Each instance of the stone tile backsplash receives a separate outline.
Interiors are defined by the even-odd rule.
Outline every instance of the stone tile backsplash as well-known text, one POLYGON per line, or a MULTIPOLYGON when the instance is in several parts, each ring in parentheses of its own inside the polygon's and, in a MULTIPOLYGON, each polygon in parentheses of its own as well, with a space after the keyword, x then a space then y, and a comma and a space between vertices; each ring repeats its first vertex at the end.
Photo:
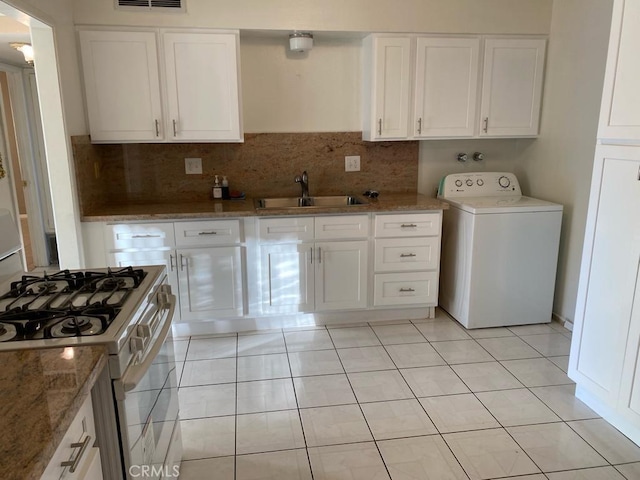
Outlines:
POLYGON ((243 191, 250 197, 296 196, 300 194, 300 186, 294 182, 294 177, 305 170, 309 173, 310 195, 358 194, 368 189, 375 189, 384 192, 415 192, 417 188, 419 142, 362 142, 361 132, 340 132, 336 133, 273 133, 245 134, 245 142, 238 144, 91 144, 89 136, 72 136, 78 192, 82 214, 89 214, 94 207, 111 204, 170 203, 209 201, 215 174, 228 176, 231 190, 243 191), (197 157, 202 159, 203 173, 199 175, 186 175, 184 158, 197 157), (348 155, 361 155, 361 172, 344 172, 344 157, 348 155))

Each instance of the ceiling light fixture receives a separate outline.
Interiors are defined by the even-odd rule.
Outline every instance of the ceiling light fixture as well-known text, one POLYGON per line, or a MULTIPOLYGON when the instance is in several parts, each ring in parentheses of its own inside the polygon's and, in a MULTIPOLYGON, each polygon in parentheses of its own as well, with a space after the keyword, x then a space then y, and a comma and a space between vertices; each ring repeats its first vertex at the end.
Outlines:
POLYGON ((14 42, 9 44, 9 46, 21 52, 23 55, 26 62, 27 63, 32 66, 34 65, 34 58, 33 49, 32 45, 28 43, 18 42, 14 42))
POLYGON ((304 52, 313 49, 313 35, 308 32, 295 32, 289 35, 289 40, 290 50, 294 52, 304 52))

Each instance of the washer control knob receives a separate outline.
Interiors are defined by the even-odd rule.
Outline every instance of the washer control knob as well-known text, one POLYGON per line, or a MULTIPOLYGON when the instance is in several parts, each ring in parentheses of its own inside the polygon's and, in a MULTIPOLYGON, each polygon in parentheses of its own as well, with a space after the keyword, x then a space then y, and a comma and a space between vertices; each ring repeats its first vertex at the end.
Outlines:
POLYGON ((505 176, 501 176, 498 180, 498 184, 503 188, 508 188, 510 185, 510 180, 509 178, 505 176))
POLYGON ((466 162, 468 159, 468 155, 465 153, 458 153, 457 156, 457 160, 460 162, 466 162))
POLYGON ((473 185, 473 181, 471 179, 467 179, 466 181, 466 185, 470 187, 473 185))
POLYGON ((478 179, 477 181, 477 185, 479 186, 483 186, 484 185, 484 181, 482 179, 478 179))
POLYGON ((458 179, 458 180, 455 181, 455 185, 458 187, 461 187, 462 185, 462 181, 458 179))

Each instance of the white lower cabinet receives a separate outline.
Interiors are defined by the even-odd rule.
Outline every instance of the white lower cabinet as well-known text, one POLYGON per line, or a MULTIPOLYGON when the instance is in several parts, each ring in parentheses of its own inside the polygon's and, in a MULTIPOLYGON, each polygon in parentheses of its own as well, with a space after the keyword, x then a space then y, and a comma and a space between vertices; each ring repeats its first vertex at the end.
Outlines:
POLYGON ((301 218, 291 217, 259 219, 259 229, 261 233, 260 258, 261 274, 262 314, 362 309, 367 307, 368 263, 368 242, 369 220, 368 215, 340 216, 325 216, 301 218), (336 241, 308 242, 312 232, 320 239, 336 239, 336 241), (363 236, 364 240, 341 241, 337 239, 363 236), (301 243, 290 243, 296 239, 301 243))
POLYGON ((108 265, 118 267, 152 265, 166 265, 169 283, 179 299, 180 321, 202 321, 242 316, 244 312, 243 251, 240 220, 228 220, 195 221, 157 224, 124 224, 106 225, 105 243, 110 250, 108 254, 108 265))
POLYGON ((80 408, 55 452, 40 480, 103 480, 99 447, 94 447, 96 436, 91 396, 88 396, 80 408))
POLYGON ((243 315, 242 277, 241 246, 223 247, 181 249, 177 250, 180 309, 182 321, 197 320, 213 320, 219 317, 234 317, 243 315))
POLYGON ((434 308, 437 304, 438 293, 442 213, 419 213, 417 214, 375 214, 374 225, 375 238, 374 243, 374 291, 373 306, 380 307, 423 304, 434 308))

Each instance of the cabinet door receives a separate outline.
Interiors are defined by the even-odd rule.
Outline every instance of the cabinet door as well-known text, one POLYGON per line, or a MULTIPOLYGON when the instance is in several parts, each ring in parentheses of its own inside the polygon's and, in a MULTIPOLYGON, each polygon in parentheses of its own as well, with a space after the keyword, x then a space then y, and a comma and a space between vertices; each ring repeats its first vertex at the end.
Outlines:
POLYGON ((372 133, 372 139, 378 140, 389 139, 405 139, 409 136, 408 119, 410 79, 410 38, 400 38, 377 37, 373 39, 373 58, 372 109, 369 127, 372 133))
POLYGON ((239 101, 237 54, 237 34, 187 33, 164 33, 165 60, 167 77, 168 115, 167 120, 168 138, 178 141, 201 141, 214 140, 241 141, 239 101))
MULTIPOLYGON (((638 148, 626 147, 598 147, 596 155, 593 184, 585 238, 584 257, 581 279, 576 315, 576 330, 573 336, 570 375, 580 384, 609 405, 615 405, 618 397, 626 346, 628 341, 636 344, 629 347, 636 355, 638 348, 639 325, 632 325, 633 304, 637 281, 640 256, 640 218, 637 213, 640 209, 640 153, 638 148)), ((627 398, 632 395, 637 403, 638 393, 632 390, 627 392, 627 398)), ((635 366, 635 360, 632 356, 627 362, 635 366)))
POLYGON ((538 134, 546 40, 542 39, 487 39, 485 43, 485 48, 481 105, 481 115, 480 136, 533 136, 538 134))
POLYGON ((163 139, 162 116, 158 64, 155 32, 79 31, 91 140, 95 142, 146 141, 163 139))
POLYGON ((316 276, 315 297, 316 311, 367 308, 368 256, 368 241, 323 242, 316 244, 317 258, 314 258, 316 276))
POLYGON ((197 320, 213 320, 220 317, 228 317, 241 316, 244 310, 243 303, 242 274, 241 247, 214 247, 210 248, 186 249, 177 250, 179 270, 179 285, 180 307, 182 321, 197 320))
POLYGON ((417 38, 415 103, 412 133, 415 138, 473 136, 475 127, 478 72, 479 38, 436 38, 417 38))
POLYGON ((313 254, 314 245, 310 243, 301 244, 285 244, 261 245, 262 311, 267 314, 276 313, 293 313, 313 311, 314 307, 314 287, 313 254))
POLYGON ((615 1, 612 18, 612 23, 604 84, 598 137, 604 139, 631 139, 640 140, 640 90, 638 86, 638 78, 640 74, 640 64, 638 60, 638 45, 640 45, 640 1, 636 0, 615 1))

